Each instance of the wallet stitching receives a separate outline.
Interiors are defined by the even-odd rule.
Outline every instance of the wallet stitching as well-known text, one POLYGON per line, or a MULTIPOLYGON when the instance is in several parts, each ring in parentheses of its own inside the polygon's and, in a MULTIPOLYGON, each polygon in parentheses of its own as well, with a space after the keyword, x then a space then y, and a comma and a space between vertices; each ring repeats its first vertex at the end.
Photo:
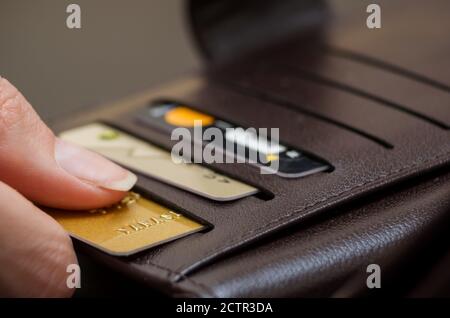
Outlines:
MULTIPOLYGON (((219 248, 212 249, 205 253, 203 257, 213 254, 213 255, 232 247, 236 243, 242 240, 247 239, 254 234, 272 225, 296 215, 304 211, 328 200, 333 199, 347 193, 351 192, 356 189, 363 187, 371 183, 374 183, 378 181, 417 166, 429 163, 438 159, 447 157, 450 153, 450 151, 443 154, 437 155, 424 161, 420 162, 415 162, 413 163, 388 172, 389 173, 381 173, 376 177, 368 180, 362 183, 360 183, 350 188, 345 189, 342 191, 326 197, 302 207, 301 209, 297 210, 286 215, 284 215, 256 229, 252 230, 232 241, 227 245, 223 247, 219 248)), ((184 269, 184 271, 190 268, 192 265, 184 269)))
POLYGON ((199 282, 198 282, 191 278, 181 273, 155 263, 148 261, 146 261, 146 265, 149 265, 159 269, 165 271, 169 274, 175 276, 175 281, 171 281, 172 285, 179 285, 179 279, 183 279, 187 281, 192 283, 194 285, 199 287, 203 290, 210 296, 217 298, 217 297, 213 291, 209 289, 209 287, 199 282))

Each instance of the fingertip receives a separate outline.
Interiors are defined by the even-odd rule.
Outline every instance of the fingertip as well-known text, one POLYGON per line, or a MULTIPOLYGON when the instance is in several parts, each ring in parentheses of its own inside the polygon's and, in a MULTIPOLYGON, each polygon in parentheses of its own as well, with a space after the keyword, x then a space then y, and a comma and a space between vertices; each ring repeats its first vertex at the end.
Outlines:
POLYGON ((127 192, 125 191, 119 191, 106 189, 102 189, 98 187, 86 185, 55 196, 39 196, 33 201, 43 206, 60 209, 69 210, 91 210, 112 205, 118 202, 126 196, 127 192))
POLYGON ((99 185, 102 187, 106 189, 115 191, 124 192, 128 191, 136 184, 137 180, 137 176, 131 172, 127 171, 126 176, 120 180, 112 181, 104 185, 99 185))
POLYGON ((137 177, 132 173, 100 155, 72 143, 56 138, 55 147, 55 159, 58 165, 70 174, 86 182, 108 190, 127 191, 131 189, 137 181, 137 177))
POLYGON ((55 137, 51 131, 39 117, 20 92, 3 77, 0 81, 0 136, 2 140, 2 154, 0 158, 0 179, 36 203, 50 207, 66 209, 91 209, 109 205, 121 200, 136 182, 137 178, 134 174, 105 158, 93 152, 55 137))

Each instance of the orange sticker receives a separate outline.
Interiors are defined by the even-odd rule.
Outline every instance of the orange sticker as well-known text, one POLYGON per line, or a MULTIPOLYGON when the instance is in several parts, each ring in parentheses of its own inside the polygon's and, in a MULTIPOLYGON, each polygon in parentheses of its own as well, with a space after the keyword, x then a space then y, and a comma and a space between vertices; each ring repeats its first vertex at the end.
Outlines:
POLYGON ((193 110, 187 107, 176 107, 167 112, 164 117, 166 122, 174 126, 183 127, 194 127, 194 121, 197 120, 202 121, 202 126, 208 126, 213 124, 215 120, 214 117, 193 110))

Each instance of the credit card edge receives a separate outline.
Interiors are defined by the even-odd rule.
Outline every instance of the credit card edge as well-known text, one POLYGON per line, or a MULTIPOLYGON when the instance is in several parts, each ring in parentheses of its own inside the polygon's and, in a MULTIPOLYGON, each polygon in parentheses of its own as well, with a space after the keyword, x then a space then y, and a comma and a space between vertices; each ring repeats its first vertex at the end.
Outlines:
POLYGON ((151 248, 162 245, 169 242, 174 241, 192 234, 197 233, 208 228, 203 224, 198 223, 202 226, 197 229, 191 230, 189 232, 183 233, 177 236, 172 237, 149 245, 126 252, 115 252, 90 241, 82 238, 77 235, 70 232, 67 232, 71 237, 82 242, 103 252, 109 255, 120 257, 127 257, 151 248))

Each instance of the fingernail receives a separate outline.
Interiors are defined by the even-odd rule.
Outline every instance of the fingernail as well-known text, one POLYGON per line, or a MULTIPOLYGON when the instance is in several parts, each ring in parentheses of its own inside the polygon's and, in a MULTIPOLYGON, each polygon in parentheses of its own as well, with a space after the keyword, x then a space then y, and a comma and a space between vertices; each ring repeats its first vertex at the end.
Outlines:
POLYGON ((137 180, 135 175, 103 157, 79 146, 62 140, 57 137, 55 147, 55 158, 60 167, 67 171, 70 174, 88 183, 107 189, 119 191, 128 191, 133 187, 137 180))

